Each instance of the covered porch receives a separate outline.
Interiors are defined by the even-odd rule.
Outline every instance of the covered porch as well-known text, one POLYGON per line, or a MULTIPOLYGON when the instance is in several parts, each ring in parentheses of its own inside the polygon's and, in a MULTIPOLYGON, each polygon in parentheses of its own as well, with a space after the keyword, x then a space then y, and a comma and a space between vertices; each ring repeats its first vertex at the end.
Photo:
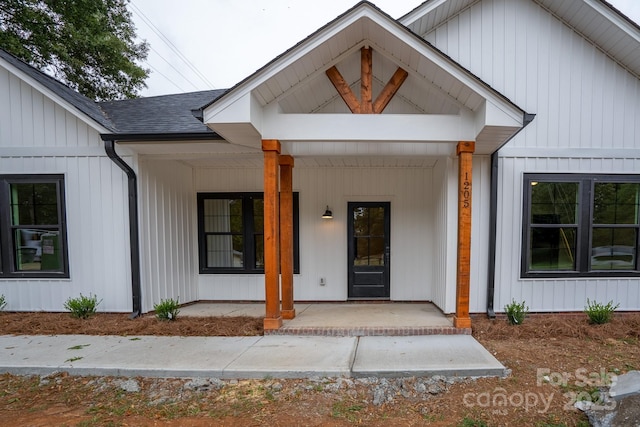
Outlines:
MULTIPOLYGON (((276 330, 265 329, 265 334, 319 336, 398 336, 470 334, 470 329, 454 328, 452 317, 444 315, 434 304, 428 302, 412 303, 388 302, 336 302, 332 303, 322 302, 298 302, 296 306, 296 318, 284 321, 281 328, 276 330)), ((265 314, 265 306, 261 303, 233 303, 199 302, 181 308, 180 316, 245 316, 263 318, 265 314)))

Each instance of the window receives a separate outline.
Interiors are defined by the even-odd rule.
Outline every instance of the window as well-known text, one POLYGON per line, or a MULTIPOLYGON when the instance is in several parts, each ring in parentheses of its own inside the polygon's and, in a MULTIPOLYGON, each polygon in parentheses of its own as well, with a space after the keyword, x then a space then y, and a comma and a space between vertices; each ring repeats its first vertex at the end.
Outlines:
MULTIPOLYGON (((264 273, 264 234, 263 193, 199 193, 198 198, 199 255, 200 273, 264 273)), ((294 219, 294 272, 299 274, 298 213, 298 193, 294 193, 293 197, 294 219)))
POLYGON ((522 277, 603 276, 634 276, 640 274, 637 255, 639 234, 640 176, 614 175, 586 175, 526 174, 524 180, 524 214, 522 272, 522 277))
POLYGON ((0 220, 0 243, 1 277, 8 278, 25 277, 68 277, 67 247, 65 226, 64 179, 62 175, 0 175, 0 202, 2 206, 2 216, 0 220))

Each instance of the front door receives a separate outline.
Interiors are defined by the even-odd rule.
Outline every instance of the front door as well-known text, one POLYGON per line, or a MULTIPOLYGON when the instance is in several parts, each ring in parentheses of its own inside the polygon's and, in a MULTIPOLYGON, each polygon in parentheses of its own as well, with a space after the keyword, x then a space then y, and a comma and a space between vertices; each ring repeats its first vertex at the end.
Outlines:
POLYGON ((348 298, 353 299, 389 299, 390 292, 390 202, 348 202, 348 249, 349 263, 348 298))

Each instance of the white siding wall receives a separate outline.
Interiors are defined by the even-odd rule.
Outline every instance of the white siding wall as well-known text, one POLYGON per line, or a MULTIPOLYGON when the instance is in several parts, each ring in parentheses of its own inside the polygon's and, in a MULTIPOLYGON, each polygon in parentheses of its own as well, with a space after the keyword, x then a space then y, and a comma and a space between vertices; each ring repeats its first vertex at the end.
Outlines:
POLYGON ((196 279, 198 268, 197 243, 197 222, 196 197, 193 187, 193 173, 190 167, 176 161, 160 161, 141 158, 139 163, 140 213, 141 270, 143 294, 142 298, 144 311, 152 310, 155 303, 159 303, 161 299, 176 298, 182 303, 199 300, 196 279))
MULTIPOLYGON (((640 281, 634 278, 548 280, 520 279, 520 263, 522 224, 522 180, 524 172, 617 173, 638 173, 640 169, 640 127, 636 124, 640 113, 640 81, 600 50, 535 3, 528 0, 487 0, 477 3, 425 36, 428 40, 528 112, 536 114, 535 120, 501 151, 496 274, 495 308, 499 311, 512 299, 523 300, 535 311, 582 310, 587 297, 601 301, 614 300, 621 303, 621 309, 640 309, 640 281)), ((481 293, 475 299, 481 301, 481 293)))
POLYGON ((0 174, 63 174, 65 179, 67 234, 70 279, 0 279, 0 294, 4 294, 8 302, 7 310, 33 310, 62 311, 66 298, 94 294, 103 302, 97 307, 101 311, 131 311, 130 261, 128 235, 126 175, 106 157, 98 132, 4 69, 0 67, 0 174))
MULTIPOLYGON (((434 258, 437 251, 434 245, 434 215, 436 202, 432 193, 432 170, 428 168, 306 168, 294 167, 294 190, 300 192, 300 274, 295 276, 295 300, 347 300, 347 201, 391 201, 391 300, 432 300, 434 284, 434 258), (327 205, 333 210, 334 220, 323 220, 319 218, 327 205), (321 287, 318 280, 323 276, 327 286, 321 287)), ((205 300, 258 300, 264 298, 264 275, 199 275, 199 298, 205 300)), ((262 191, 262 169, 201 169, 196 171, 196 188, 197 192, 214 191, 262 191)))
MULTIPOLYGON (((435 252, 433 262, 434 273, 433 300, 445 313, 455 313, 457 273, 457 237, 458 181, 457 170, 458 160, 454 158, 443 158, 438 161, 433 171, 434 205, 434 244, 435 252)), ((471 260, 470 293, 470 312, 486 312, 486 302, 488 250, 488 233, 490 200, 489 196, 490 186, 490 156, 473 156, 472 213, 471 260)))

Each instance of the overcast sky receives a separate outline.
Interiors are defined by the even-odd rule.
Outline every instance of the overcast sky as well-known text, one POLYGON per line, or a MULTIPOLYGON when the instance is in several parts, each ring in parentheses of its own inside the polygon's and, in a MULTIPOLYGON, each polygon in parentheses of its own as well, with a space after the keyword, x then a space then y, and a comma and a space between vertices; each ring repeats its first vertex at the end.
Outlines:
MULTIPOLYGON (((150 96, 210 89, 229 88, 251 74, 259 68, 356 4, 357 0, 131 0, 130 8, 140 38, 150 42, 151 49, 144 67, 152 70, 147 82, 148 88, 142 91, 142 96, 150 96), (189 62, 181 60, 180 54, 189 62)), ((421 4, 425 0, 373 0, 372 2, 396 20, 421 4)), ((608 0, 611 4, 636 22, 640 22, 640 0, 608 0)))

